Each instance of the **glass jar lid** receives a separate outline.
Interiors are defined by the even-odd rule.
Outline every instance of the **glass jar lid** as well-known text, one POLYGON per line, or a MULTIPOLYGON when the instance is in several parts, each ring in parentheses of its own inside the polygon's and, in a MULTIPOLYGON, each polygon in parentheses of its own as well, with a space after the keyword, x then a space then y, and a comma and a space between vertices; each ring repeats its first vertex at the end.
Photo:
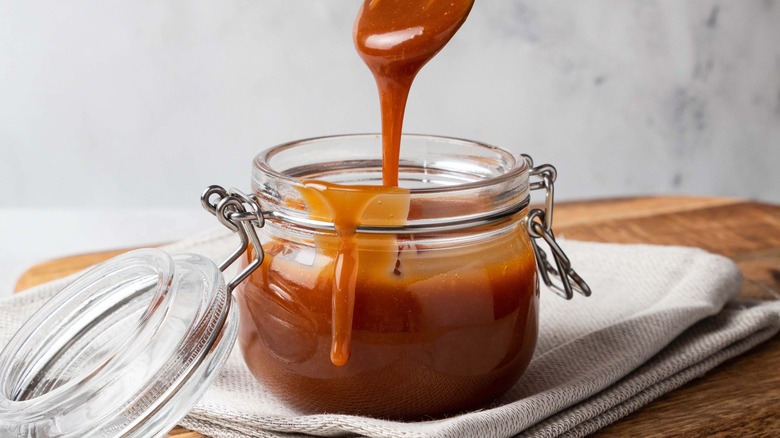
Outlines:
POLYGON ((28 320, 0 353, 0 436, 49 436, 72 437, 97 436, 156 436, 168 432, 194 405, 216 376, 229 355, 237 336, 238 318, 222 275, 212 261, 202 256, 190 254, 172 256, 158 249, 143 249, 121 255, 89 270, 56 295, 28 320))

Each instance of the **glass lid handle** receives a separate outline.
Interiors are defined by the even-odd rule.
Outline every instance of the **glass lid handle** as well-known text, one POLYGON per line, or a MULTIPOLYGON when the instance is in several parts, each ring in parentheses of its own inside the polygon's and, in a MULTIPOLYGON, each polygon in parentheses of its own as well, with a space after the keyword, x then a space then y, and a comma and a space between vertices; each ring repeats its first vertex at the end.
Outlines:
POLYGON ((533 160, 530 156, 523 154, 530 168, 529 176, 537 180, 531 182, 530 190, 545 190, 545 204, 544 209, 534 208, 529 212, 527 224, 529 235, 533 238, 532 242, 537 261, 538 269, 543 281, 553 292, 566 299, 572 299, 574 290, 587 297, 591 295, 591 289, 572 267, 569 259, 556 241, 552 227, 554 200, 554 182, 557 177, 557 170, 551 164, 544 164, 534 167, 533 160), (536 242, 540 238, 546 242, 550 249, 556 266, 552 265, 548 260, 546 252, 536 242), (559 283, 553 282, 554 277, 559 283))
POLYGON ((238 234, 240 241, 239 245, 218 267, 220 271, 224 272, 226 268, 235 262, 248 249, 250 242, 254 250, 254 259, 227 284, 227 291, 230 292, 260 266, 264 258, 264 252, 256 229, 264 227, 265 219, 257 199, 234 188, 227 190, 218 185, 211 185, 201 194, 201 203, 204 208, 216 217, 225 227, 238 234))

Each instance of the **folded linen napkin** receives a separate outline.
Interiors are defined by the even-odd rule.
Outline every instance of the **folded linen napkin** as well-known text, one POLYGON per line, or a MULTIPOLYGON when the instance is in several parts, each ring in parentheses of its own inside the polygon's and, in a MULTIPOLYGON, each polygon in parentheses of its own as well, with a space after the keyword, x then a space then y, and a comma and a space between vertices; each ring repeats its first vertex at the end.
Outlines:
MULTIPOLYGON (((741 285, 741 274, 729 259, 692 248, 604 244, 567 241, 562 243, 577 270, 589 283, 594 292, 591 298, 575 297, 573 302, 564 300, 547 291, 542 291, 539 339, 534 358, 525 374, 509 392, 482 410, 438 420, 408 423, 343 415, 303 415, 284 405, 251 376, 244 364, 238 348, 234 348, 225 368, 197 406, 181 422, 185 427, 217 438, 315 435, 324 436, 345 435, 427 437, 466 436, 494 437, 513 436, 582 436, 611 423, 669 391, 702 374, 727 359, 740 354, 780 331, 780 302, 733 300, 741 285)), ((67 277, 0 301, 0 346, 4 345, 28 316, 67 283, 67 277)), ((196 252, 220 262, 233 247, 237 239, 227 231, 214 230, 164 248, 171 253, 196 252)))

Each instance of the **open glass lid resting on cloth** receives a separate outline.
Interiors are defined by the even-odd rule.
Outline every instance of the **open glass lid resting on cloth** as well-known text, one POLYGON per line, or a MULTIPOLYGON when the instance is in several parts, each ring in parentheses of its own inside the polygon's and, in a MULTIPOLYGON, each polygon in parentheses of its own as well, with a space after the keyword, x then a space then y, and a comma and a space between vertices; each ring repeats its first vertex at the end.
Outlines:
POLYGON ((221 275, 214 263, 204 257, 189 254, 172 256, 157 249, 143 249, 122 255, 92 269, 65 288, 28 320, 0 354, 0 436, 31 437, 154 436, 166 433, 187 413, 216 376, 236 338, 238 322, 221 275))
MULTIPOLYGON (((231 226, 241 235, 241 244, 219 268, 210 259, 194 254, 170 255, 158 249, 143 249, 121 255, 93 268, 75 280, 48 302, 27 321, 0 353, 0 437, 102 437, 106 436, 145 437, 165 435, 191 409, 216 376, 228 357, 237 337, 238 313, 231 299, 231 290, 262 260, 258 260, 226 286, 221 272, 246 250, 249 239, 256 240, 254 230, 249 238, 244 231, 252 226, 248 223, 231 226)), ((235 199, 220 206, 223 210, 237 213, 235 199)))
MULTIPOLYGON (((0 353, 0 436, 58 437, 163 436, 191 409, 215 378, 227 359, 237 337, 238 313, 231 297, 232 290, 262 263, 264 257, 257 229, 263 227, 265 216, 278 220, 272 212, 262 212, 256 197, 212 185, 202 195, 203 206, 240 237, 240 245, 218 266, 203 256, 191 254, 170 255, 158 249, 142 249, 119 256, 93 268, 75 280, 48 302, 25 323, 0 353), (250 243, 256 250, 246 267, 226 285, 222 272, 245 253, 250 243)), ((532 189, 545 188, 547 201, 545 210, 532 209, 526 224, 530 236, 549 243, 557 269, 547 262, 545 253, 533 243, 543 282, 551 284, 549 273, 563 282, 558 292, 570 298, 573 289, 589 295, 588 287, 571 268, 567 258, 556 244, 551 229, 553 172, 539 172, 540 181, 532 189)))

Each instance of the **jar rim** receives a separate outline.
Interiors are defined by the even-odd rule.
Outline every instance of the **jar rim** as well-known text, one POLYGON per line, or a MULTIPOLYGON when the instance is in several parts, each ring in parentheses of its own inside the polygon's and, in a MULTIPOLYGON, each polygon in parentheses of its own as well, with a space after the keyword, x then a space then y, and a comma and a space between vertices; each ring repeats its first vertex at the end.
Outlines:
MULTIPOLYGON (((450 137, 415 134, 403 134, 398 173, 402 192, 384 194, 374 199, 372 203, 395 202, 410 209, 405 221, 376 217, 362 217, 356 232, 369 234, 418 233, 458 230, 496 222, 525 211, 530 201, 529 177, 531 164, 526 157, 486 143, 450 137)), ((324 181, 333 185, 330 190, 351 191, 353 187, 382 186, 382 134, 346 134, 311 138, 284 143, 264 150, 255 157, 252 178, 252 189, 266 217, 271 221, 315 230, 334 231, 332 217, 326 212, 313 213, 304 194, 311 190, 306 183, 313 181, 324 181)))
MULTIPOLYGON (((500 175, 489 179, 441 187, 409 188, 411 194, 445 193, 486 186, 517 178, 530 169, 528 161, 522 156, 513 154, 505 149, 483 142, 455 137, 424 134, 411 134, 403 133, 402 138, 402 145, 404 140, 431 140, 437 142, 444 142, 474 146, 485 149, 498 154, 507 159, 511 159, 513 165, 509 172, 500 175)), ((269 163, 274 156, 293 148, 304 145, 336 141, 344 139, 352 140, 361 139, 381 139, 381 133, 359 133, 357 134, 342 134, 312 137, 286 142, 263 150, 254 157, 254 167, 275 178, 279 179, 296 186, 301 186, 301 180, 279 171, 272 167, 269 163)))

